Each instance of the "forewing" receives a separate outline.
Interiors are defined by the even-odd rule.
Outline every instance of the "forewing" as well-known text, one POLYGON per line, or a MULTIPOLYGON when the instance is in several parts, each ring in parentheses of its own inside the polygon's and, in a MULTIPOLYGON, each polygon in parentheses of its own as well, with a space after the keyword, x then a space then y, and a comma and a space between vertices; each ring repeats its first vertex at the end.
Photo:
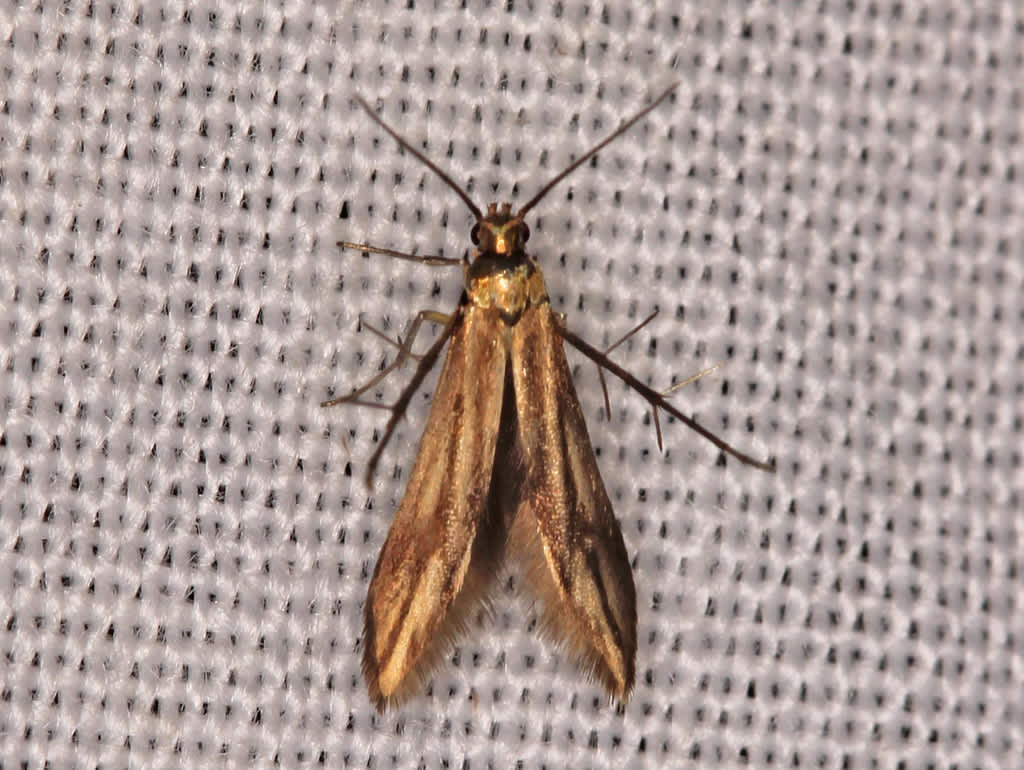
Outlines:
POLYGON ((580 663, 616 697, 625 701, 634 682, 636 642, 636 603, 635 590, 625 545, 600 475, 554 317, 547 302, 529 309, 512 329, 511 358, 520 446, 527 470, 519 509, 512 527, 509 553, 524 553, 527 560, 527 581, 543 602, 545 629, 564 642, 580 663))
POLYGON ((465 305, 456 324, 408 485, 376 564, 366 600, 363 669, 370 695, 380 709, 397 702, 427 673, 459 626, 471 599, 479 598, 482 586, 467 585, 467 574, 488 497, 501 412, 507 354, 503 324, 496 312, 465 305))

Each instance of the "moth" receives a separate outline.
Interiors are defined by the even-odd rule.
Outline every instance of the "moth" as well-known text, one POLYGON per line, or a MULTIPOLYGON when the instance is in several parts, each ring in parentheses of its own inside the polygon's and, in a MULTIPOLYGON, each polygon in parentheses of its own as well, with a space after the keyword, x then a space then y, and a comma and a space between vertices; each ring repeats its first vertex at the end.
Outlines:
POLYGON ((402 702, 428 675, 465 626, 470 613, 486 599, 506 556, 521 562, 523 582, 540 602, 542 631, 562 644, 583 669, 621 703, 627 701, 634 683, 637 640, 636 594, 627 550, 601 477, 564 351, 565 342, 639 392, 656 411, 664 410, 740 461, 770 471, 774 469, 733 448, 672 406, 667 400, 568 329, 562 315, 553 311, 538 260, 525 249, 531 233, 523 218, 554 186, 667 99, 676 83, 545 185, 515 213, 510 203, 491 204, 482 212, 459 185, 388 125, 360 97, 356 99, 373 121, 446 183, 461 198, 476 219, 470 234, 474 249, 471 257, 418 256, 343 240, 340 246, 434 265, 461 266, 464 290, 453 313, 419 312, 393 362, 369 382, 345 396, 322 404, 365 403, 360 397, 411 357, 414 340, 424 321, 443 325, 439 337, 421 357, 409 382, 393 405, 383 436, 367 465, 368 480, 415 392, 448 346, 413 470, 374 570, 365 604, 362 668, 370 696, 379 711, 402 702))

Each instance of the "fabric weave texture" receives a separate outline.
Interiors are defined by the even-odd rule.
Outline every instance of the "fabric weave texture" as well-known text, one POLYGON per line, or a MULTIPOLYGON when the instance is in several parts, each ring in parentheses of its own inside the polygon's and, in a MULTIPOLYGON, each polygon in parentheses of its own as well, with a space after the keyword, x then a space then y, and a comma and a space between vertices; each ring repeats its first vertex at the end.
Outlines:
MULTIPOLYGON (((473 2, 213 3, 40 2, 0 8, 0 728, 0 765, 68 767, 804 767, 1007 768, 1024 766, 1024 476, 1021 471, 1024 313, 1024 13, 1012 2, 699 3, 473 2), (426 379, 367 488, 363 473, 388 417, 381 409, 318 405, 368 380, 396 355, 368 326, 398 338, 419 309, 452 310, 462 289, 460 272, 340 249, 338 240, 461 257, 472 220, 459 198, 361 112, 356 94, 468 190, 477 204, 526 201, 553 175, 676 80, 674 97, 552 191, 530 218, 530 247, 544 270, 554 306, 583 338, 605 348, 657 308, 659 316, 612 356, 658 390, 717 363, 720 368, 670 396, 682 410, 741 449, 776 462, 775 476, 721 458, 711 445, 662 415, 662 452, 646 402, 609 377, 610 417, 593 364, 568 353, 592 441, 632 559, 639 604, 638 680, 631 701, 620 710, 536 629, 537 610, 514 577, 498 579, 489 616, 475 619, 420 692, 398 711, 376 715, 359 674, 362 604, 375 561, 411 467, 438 373, 426 379)), ((410 364, 371 394, 389 404, 412 374, 410 364)))

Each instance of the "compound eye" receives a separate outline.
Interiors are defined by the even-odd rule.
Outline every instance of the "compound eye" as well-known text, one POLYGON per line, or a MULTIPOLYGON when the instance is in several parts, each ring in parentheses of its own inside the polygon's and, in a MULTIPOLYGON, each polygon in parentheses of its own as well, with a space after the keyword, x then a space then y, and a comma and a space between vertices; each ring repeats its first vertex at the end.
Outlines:
POLYGON ((522 242, 524 243, 528 241, 530 237, 530 231, 529 227, 526 223, 522 223, 522 242))
POLYGON ((474 245, 479 245, 479 224, 474 224, 471 230, 470 235, 471 240, 474 245))

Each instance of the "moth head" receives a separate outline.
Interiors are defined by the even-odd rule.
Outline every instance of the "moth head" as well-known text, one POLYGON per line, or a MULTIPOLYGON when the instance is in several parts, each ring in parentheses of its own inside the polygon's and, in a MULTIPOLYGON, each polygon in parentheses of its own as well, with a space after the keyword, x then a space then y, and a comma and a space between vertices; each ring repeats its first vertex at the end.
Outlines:
POLYGON ((512 213, 510 204, 504 202, 499 209, 495 202, 488 205, 486 214, 478 220, 471 230, 471 240, 478 249, 480 254, 491 254, 508 257, 522 253, 530 234, 529 228, 520 216, 512 213))

